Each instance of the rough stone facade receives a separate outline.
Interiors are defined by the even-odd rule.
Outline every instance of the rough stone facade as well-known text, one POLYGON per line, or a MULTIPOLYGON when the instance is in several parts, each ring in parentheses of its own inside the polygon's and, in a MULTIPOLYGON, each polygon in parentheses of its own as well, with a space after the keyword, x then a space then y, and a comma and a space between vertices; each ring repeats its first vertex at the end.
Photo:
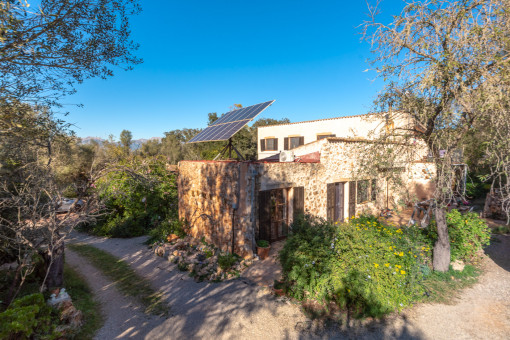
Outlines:
MULTIPOLYGON (((347 183, 354 180, 352 170, 358 164, 352 143, 332 140, 320 140, 320 162, 312 163, 302 163, 296 162, 282 163, 278 162, 186 161, 179 162, 179 216, 188 222, 190 235, 200 238, 204 237, 207 242, 212 243, 226 251, 230 251, 232 242, 232 221, 234 221, 235 239, 235 252, 246 257, 252 256, 259 230, 259 209, 258 205, 260 192, 275 189, 287 189, 288 200, 293 200, 293 188, 304 187, 304 212, 327 219, 327 184, 332 183, 347 183)), ((430 163, 414 163, 402 174, 403 178, 408 184, 405 195, 391 190, 383 177, 376 178, 377 192, 376 200, 355 204, 356 214, 364 212, 378 213, 379 209, 386 207, 394 208, 403 201, 411 199, 410 195, 415 195, 420 199, 430 197, 433 188, 431 181, 433 174, 430 163)), ((344 185, 344 218, 349 217, 349 185, 344 185)), ((292 204, 288 204, 288 222, 292 222, 292 204)))
POLYGON ((486 197, 485 204, 483 212, 484 217, 496 219, 501 220, 507 220, 507 216, 505 211, 499 190, 496 190, 489 192, 486 197))

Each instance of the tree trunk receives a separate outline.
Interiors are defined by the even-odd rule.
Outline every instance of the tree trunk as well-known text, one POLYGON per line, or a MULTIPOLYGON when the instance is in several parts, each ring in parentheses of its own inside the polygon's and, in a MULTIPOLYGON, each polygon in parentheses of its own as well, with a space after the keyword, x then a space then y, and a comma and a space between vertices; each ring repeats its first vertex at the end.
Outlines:
POLYGON ((65 259, 64 254, 65 246, 63 241, 60 245, 53 249, 53 255, 50 255, 48 252, 44 254, 45 267, 47 271, 47 276, 46 280, 45 285, 49 289, 56 287, 62 287, 64 282, 63 272, 65 259))
POLYGON ((433 252, 433 269, 436 271, 445 272, 449 270, 450 258, 450 245, 447 225, 446 220, 446 213, 444 209, 438 206, 435 209, 435 215, 437 227, 438 239, 435 244, 433 252))

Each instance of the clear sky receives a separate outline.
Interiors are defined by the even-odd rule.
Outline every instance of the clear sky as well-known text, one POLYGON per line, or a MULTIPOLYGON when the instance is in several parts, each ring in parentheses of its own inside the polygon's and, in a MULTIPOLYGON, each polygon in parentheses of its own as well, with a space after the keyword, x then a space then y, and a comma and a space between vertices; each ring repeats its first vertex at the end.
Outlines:
MULTIPOLYGON (((143 12, 131 20, 133 39, 141 45, 136 54, 144 59, 144 63, 127 72, 120 70, 108 80, 92 79, 77 87, 78 93, 63 100, 68 104, 81 103, 84 107, 66 105, 65 109, 71 112, 66 120, 75 124, 74 130, 79 137, 94 136, 105 138, 110 134, 118 137, 123 128, 132 131, 134 138, 162 137, 165 131, 183 128, 204 128, 207 124, 207 112, 225 113, 234 102, 247 106, 274 99, 275 103, 257 118, 289 118, 292 122, 366 113, 370 110, 373 99, 382 86, 380 81, 373 82, 374 72, 362 72, 370 66, 365 62, 370 56, 368 43, 360 41, 360 24, 369 17, 365 0, 337 1, 318 1, 178 0, 141 0, 143 12)), ((383 17, 398 13, 403 3, 399 0, 386 0, 382 2, 383 17)))

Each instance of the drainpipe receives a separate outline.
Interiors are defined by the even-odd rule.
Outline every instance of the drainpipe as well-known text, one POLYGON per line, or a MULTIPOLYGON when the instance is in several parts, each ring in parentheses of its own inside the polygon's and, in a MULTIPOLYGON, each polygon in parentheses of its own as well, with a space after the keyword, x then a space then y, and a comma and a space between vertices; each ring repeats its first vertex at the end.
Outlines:
POLYGON ((238 207, 237 203, 232 203, 232 248, 231 253, 234 254, 235 244, 235 213, 238 208, 238 207))
POLYGON ((233 202, 232 203, 232 246, 231 244, 232 249, 231 253, 234 254, 235 244, 235 223, 234 225, 235 219, 235 213, 239 206, 240 188, 241 180, 241 163, 238 163, 238 178, 237 187, 235 191, 235 197, 233 202))
POLYGON ((252 224, 252 250, 255 250, 256 242, 255 243, 256 229, 256 224, 257 226, 255 212, 257 204, 255 200, 256 188, 256 179, 258 175, 258 172, 257 165, 253 165, 253 168, 252 168, 250 173, 251 177, 250 189, 251 193, 250 198, 251 209, 250 213, 251 217, 250 219, 252 224))

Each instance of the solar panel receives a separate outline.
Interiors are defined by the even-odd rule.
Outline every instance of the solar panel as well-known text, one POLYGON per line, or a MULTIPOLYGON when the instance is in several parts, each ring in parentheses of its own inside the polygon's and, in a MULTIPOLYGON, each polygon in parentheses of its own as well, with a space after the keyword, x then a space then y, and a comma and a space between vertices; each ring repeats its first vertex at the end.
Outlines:
POLYGON ((215 121, 212 125, 216 125, 231 122, 249 119, 251 120, 274 102, 274 101, 270 101, 254 105, 239 109, 231 111, 222 115, 219 119, 215 121))
POLYGON ((188 143, 212 141, 219 141, 228 140, 244 126, 274 102, 274 100, 262 103, 231 111, 223 115, 213 123, 191 139, 188 143))

